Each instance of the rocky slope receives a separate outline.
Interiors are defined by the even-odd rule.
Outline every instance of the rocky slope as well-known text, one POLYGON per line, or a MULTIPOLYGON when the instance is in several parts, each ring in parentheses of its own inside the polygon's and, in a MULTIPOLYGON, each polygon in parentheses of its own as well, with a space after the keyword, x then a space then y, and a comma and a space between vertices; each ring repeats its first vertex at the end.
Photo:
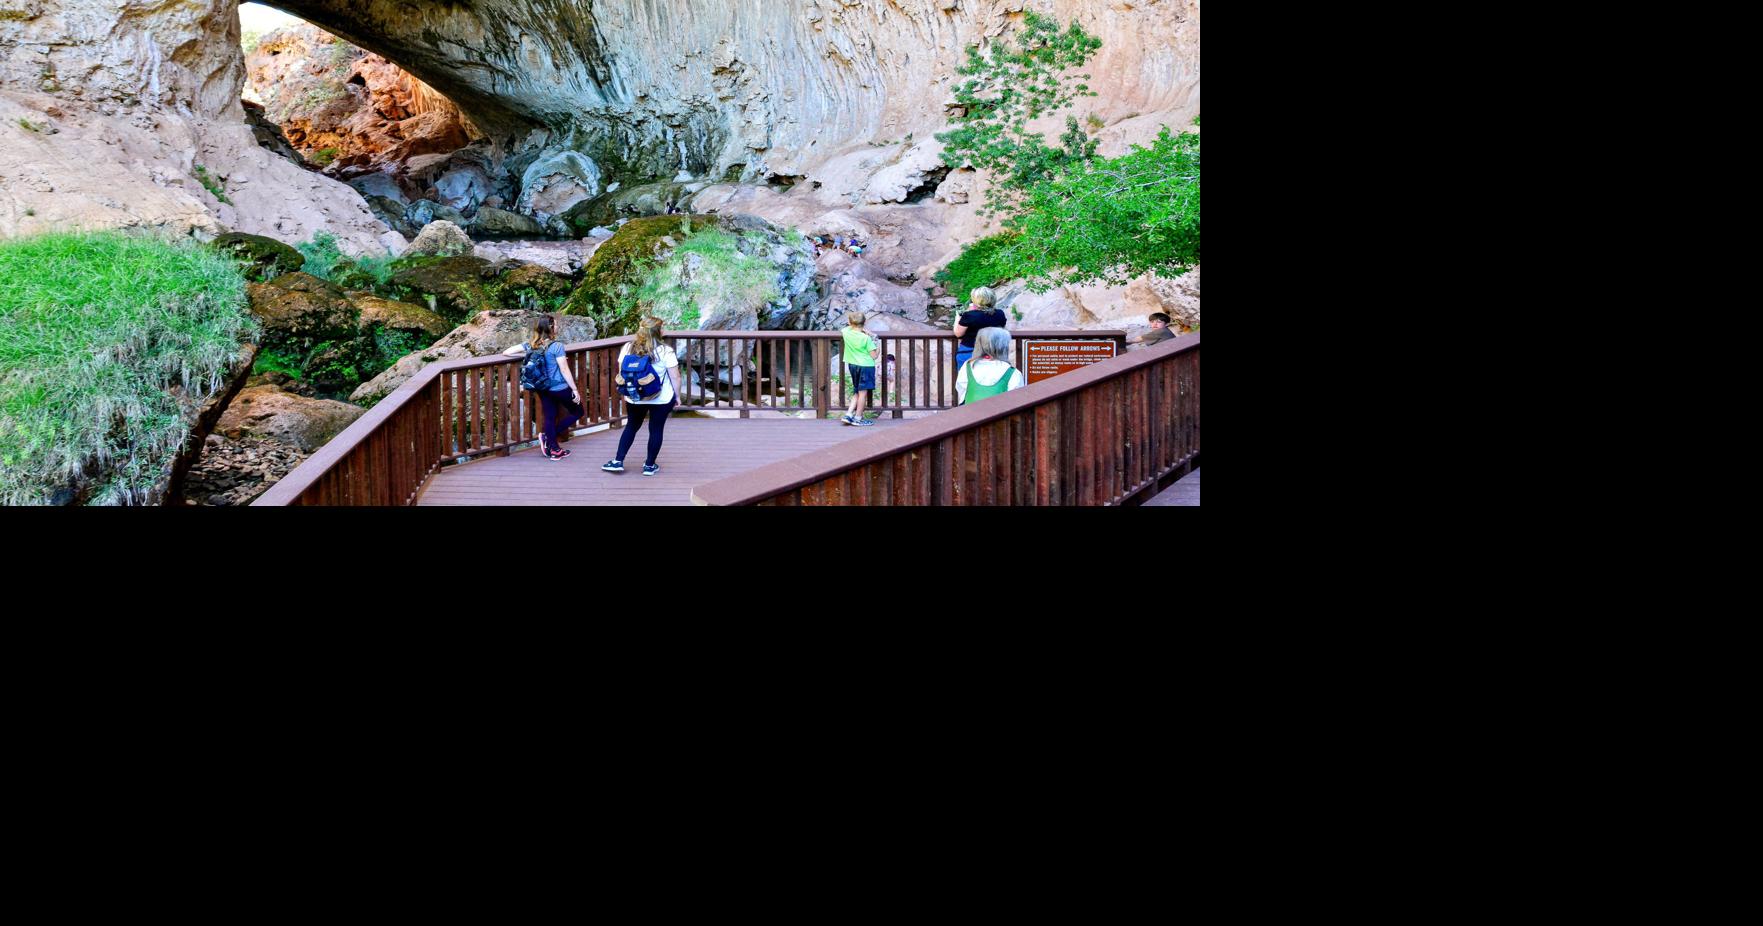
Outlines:
POLYGON ((5 0, 0 5, 0 195, 0 237, 71 228, 147 227, 207 235, 239 230, 296 242, 328 229, 352 252, 384 253, 390 230, 371 215, 359 195, 343 184, 312 173, 261 146, 240 105, 243 76, 235 0, 182 0, 174 3, 139 0, 5 0))

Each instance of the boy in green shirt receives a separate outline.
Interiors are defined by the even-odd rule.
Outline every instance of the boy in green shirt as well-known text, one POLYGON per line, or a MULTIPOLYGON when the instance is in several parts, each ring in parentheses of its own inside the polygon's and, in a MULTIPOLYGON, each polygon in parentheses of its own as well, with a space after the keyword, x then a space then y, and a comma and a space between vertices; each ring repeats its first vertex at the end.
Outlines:
POLYGON ((846 426, 873 426, 874 422, 863 418, 866 394, 875 388, 875 368, 880 352, 879 342, 864 327, 865 313, 853 311, 847 315, 848 326, 842 330, 843 346, 843 360, 847 365, 853 384, 853 396, 846 415, 841 419, 846 426))

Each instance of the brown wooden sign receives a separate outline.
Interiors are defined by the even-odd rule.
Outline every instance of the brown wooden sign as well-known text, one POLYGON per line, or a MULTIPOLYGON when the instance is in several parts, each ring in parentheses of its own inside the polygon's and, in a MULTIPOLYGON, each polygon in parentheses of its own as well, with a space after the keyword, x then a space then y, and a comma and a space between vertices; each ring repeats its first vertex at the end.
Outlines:
POLYGON ((1026 346, 1026 365, 1027 383, 1032 384, 1101 361, 1111 359, 1116 356, 1116 342, 1097 340, 1093 341, 1049 341, 1029 342, 1026 346))

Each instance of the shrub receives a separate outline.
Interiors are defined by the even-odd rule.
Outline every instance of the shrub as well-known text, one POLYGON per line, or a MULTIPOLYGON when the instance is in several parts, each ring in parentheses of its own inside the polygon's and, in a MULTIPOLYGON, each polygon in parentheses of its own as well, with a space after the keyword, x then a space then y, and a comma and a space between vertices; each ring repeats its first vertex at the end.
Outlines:
POLYGON ((338 148, 332 147, 328 147, 319 150, 313 153, 309 160, 315 165, 321 168, 325 167, 334 162, 340 153, 338 148))
POLYGON ((327 231, 319 231, 310 240, 294 245, 306 259, 302 268, 304 272, 329 280, 338 262, 342 257, 335 234, 327 231))
POLYGON ((234 260, 186 241, 105 232, 53 234, 0 242, 0 504, 45 504, 87 472, 104 471, 93 502, 136 502, 162 478, 189 434, 169 386, 182 385, 193 399, 205 399, 221 386, 223 374, 238 357, 241 342, 256 337, 257 327, 245 309, 245 281, 234 260))
POLYGON ((221 202, 231 206, 231 202, 226 195, 223 187, 217 178, 212 177, 203 165, 195 164, 193 170, 194 174, 203 187, 207 190, 221 202))

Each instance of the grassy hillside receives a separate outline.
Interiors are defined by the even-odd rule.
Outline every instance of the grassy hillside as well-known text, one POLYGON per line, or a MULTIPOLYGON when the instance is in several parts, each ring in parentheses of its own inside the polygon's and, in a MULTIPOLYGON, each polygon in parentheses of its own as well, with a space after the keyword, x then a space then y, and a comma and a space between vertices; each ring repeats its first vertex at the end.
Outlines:
POLYGON ((199 399, 221 386, 223 372, 237 359, 239 342, 255 337, 257 327, 245 309, 245 280, 232 260, 189 242, 109 232, 58 234, 0 242, 0 504, 43 504, 52 502, 58 489, 77 481, 82 472, 101 479, 92 502, 134 502, 164 474, 188 433, 167 387, 182 383, 199 399))

